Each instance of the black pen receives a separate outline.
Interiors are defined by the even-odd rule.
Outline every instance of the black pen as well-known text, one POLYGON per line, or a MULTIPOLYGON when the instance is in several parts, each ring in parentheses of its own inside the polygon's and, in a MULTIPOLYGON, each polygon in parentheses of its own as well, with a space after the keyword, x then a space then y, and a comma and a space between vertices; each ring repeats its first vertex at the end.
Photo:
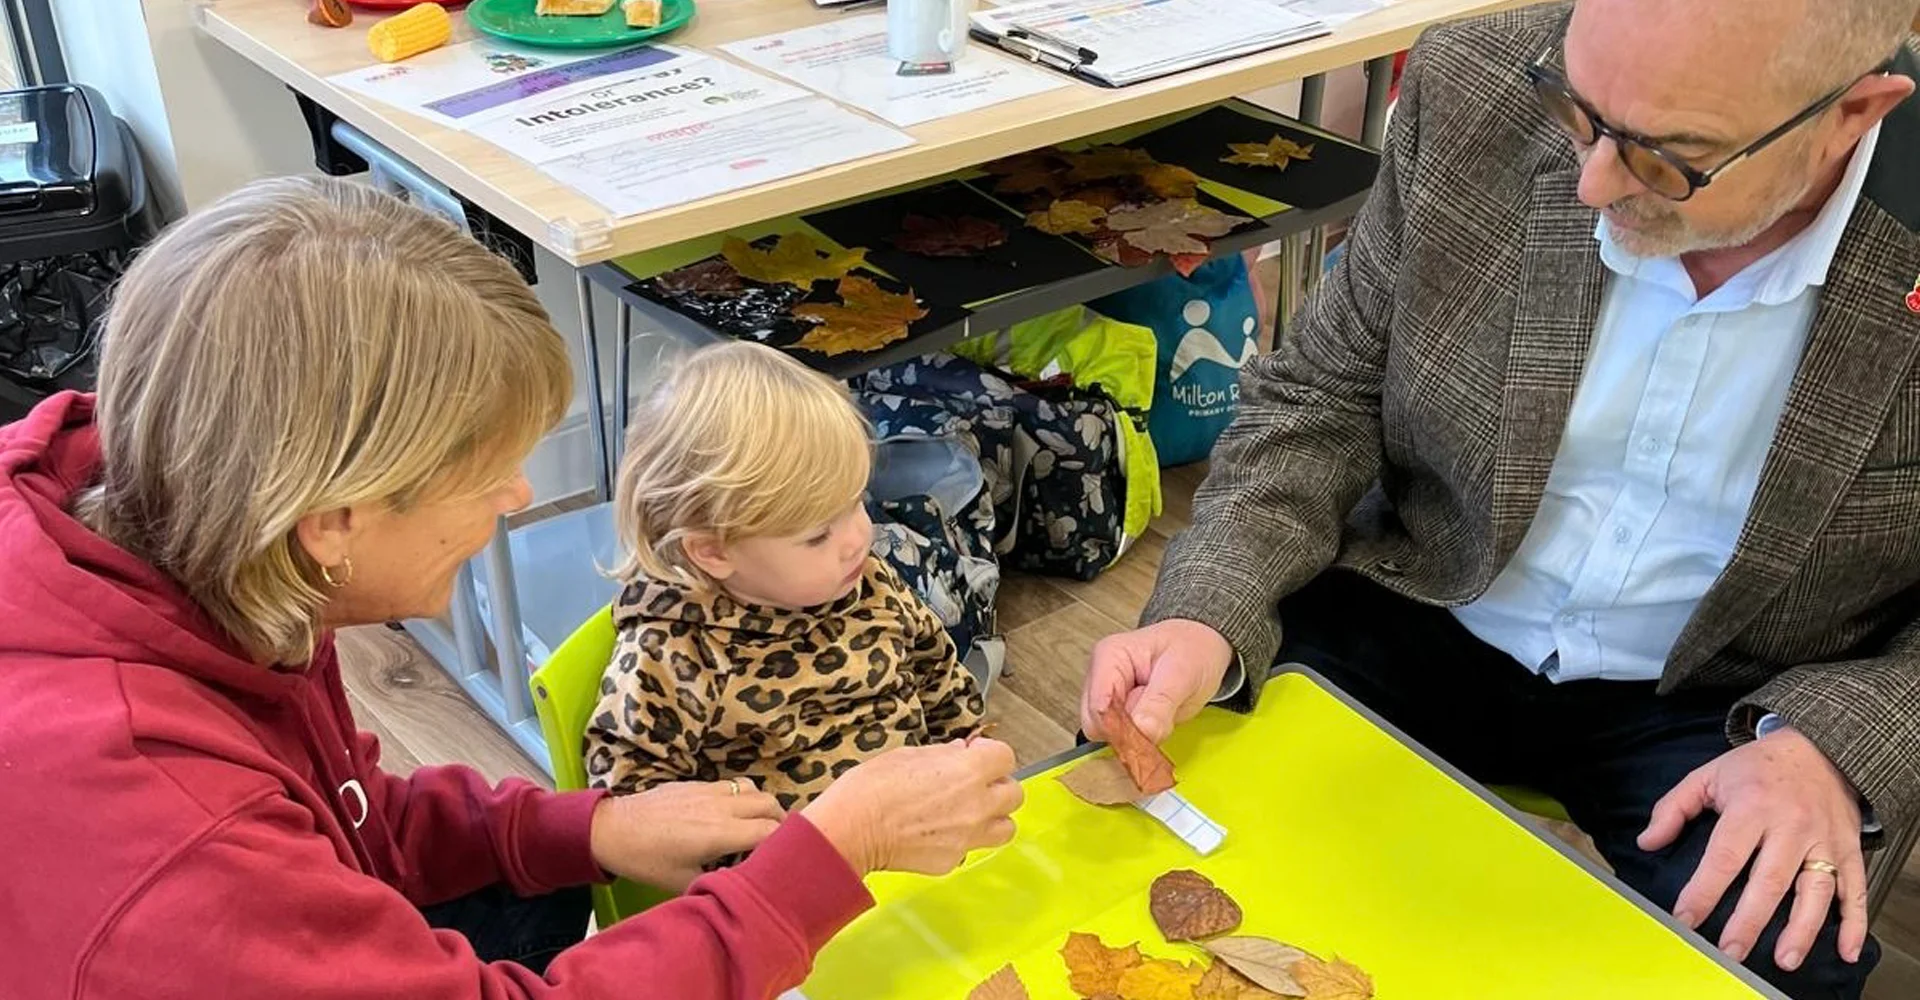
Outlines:
POLYGON ((1064 52, 1073 54, 1081 65, 1093 64, 1098 58, 1098 53, 1089 48, 1075 45, 1050 34, 1025 26, 1013 24, 1006 31, 1007 36, 1028 39, 1050 45, 1064 52))

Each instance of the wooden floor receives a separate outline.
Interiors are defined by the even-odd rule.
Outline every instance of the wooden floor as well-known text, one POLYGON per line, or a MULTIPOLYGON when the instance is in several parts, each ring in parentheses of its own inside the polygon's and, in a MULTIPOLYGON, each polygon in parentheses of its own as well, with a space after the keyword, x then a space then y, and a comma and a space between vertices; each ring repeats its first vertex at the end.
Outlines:
MULTIPOLYGON (((1000 623, 1008 638, 1008 672, 989 698, 989 718, 999 725, 994 735, 1011 743, 1024 764, 1072 746, 1081 675, 1094 642, 1132 624, 1149 593, 1169 537, 1186 524, 1200 469, 1168 469, 1166 513, 1121 561, 1095 581, 1085 584, 1009 574, 1000 593, 1000 623)), ((466 762, 492 777, 521 775, 545 782, 542 772, 469 703, 462 692, 405 636, 377 626, 347 631, 341 638, 342 659, 353 707, 363 727, 381 736, 387 767, 401 773, 423 764, 466 762)), ((1875 927, 1887 955, 1869 987, 1868 1000, 1914 1000, 1920 993, 1920 861, 1912 861, 1875 927)))

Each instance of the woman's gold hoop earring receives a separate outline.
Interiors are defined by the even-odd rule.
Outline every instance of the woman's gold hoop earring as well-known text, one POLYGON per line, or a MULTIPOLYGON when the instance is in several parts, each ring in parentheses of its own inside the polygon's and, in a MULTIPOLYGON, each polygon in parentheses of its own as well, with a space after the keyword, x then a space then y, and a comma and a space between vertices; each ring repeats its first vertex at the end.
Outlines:
POLYGON ((338 589, 346 587, 351 581, 353 573, 353 568, 350 558, 343 557, 341 565, 343 574, 338 580, 327 566, 320 566, 320 572, 326 584, 331 588, 338 589))

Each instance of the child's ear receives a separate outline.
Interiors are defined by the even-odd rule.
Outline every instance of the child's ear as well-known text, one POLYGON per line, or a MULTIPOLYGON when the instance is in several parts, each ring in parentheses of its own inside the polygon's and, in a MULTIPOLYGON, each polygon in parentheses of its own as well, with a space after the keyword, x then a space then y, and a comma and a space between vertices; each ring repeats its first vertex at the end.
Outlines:
POLYGON ((735 568, 725 546, 718 537, 709 533, 695 532, 687 534, 681 541, 683 551, 689 561, 714 581, 724 581, 734 574, 735 568))

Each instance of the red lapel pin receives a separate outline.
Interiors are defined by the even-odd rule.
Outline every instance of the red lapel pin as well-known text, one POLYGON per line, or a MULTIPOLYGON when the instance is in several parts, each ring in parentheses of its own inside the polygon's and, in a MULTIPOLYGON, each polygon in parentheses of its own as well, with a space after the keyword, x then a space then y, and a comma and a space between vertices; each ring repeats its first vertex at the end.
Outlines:
POLYGON ((1920 277, 1917 276, 1914 289, 1905 295, 1905 302, 1910 311, 1920 315, 1920 277))

